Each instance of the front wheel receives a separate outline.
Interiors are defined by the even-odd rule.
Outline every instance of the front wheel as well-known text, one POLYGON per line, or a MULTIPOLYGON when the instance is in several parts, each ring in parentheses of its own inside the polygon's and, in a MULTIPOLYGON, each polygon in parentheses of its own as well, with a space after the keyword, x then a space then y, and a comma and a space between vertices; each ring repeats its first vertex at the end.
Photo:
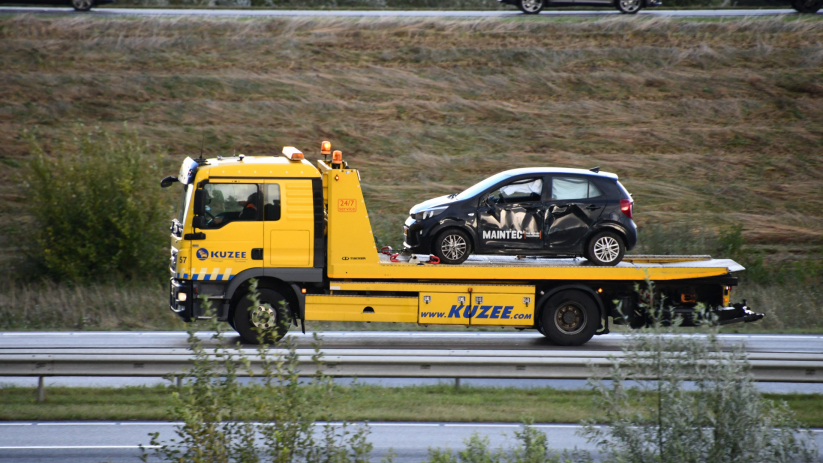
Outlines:
POLYGON ((520 10, 525 14, 539 14, 543 8, 545 0, 518 0, 517 5, 520 10))
POLYGON ((797 12, 805 14, 814 14, 818 12, 823 6, 823 0, 792 0, 792 6, 797 12))
POLYGON ((601 232, 593 237, 589 242, 586 250, 591 262, 597 265, 604 266, 613 266, 618 264, 622 259, 625 253, 625 246, 621 238, 613 232, 601 232))
POLYGON ((234 312, 232 325, 244 341, 251 344, 257 344, 261 342, 272 343, 278 341, 287 333, 289 326, 287 311, 286 298, 276 291, 271 289, 258 289, 259 304, 254 304, 247 296, 243 296, 237 303, 234 312))
POLYGON ((467 233, 458 229, 450 229, 442 233, 435 239, 433 247, 433 253, 439 258, 442 263, 455 265, 463 263, 467 259, 471 253, 471 243, 467 233))
POLYGON ((77 11, 83 12, 88 11, 92 8, 94 3, 93 0, 71 0, 71 6, 77 11))
POLYGON ((578 346, 584 344, 592 338, 600 324, 600 317, 598 309, 591 297, 579 291, 566 290, 552 296, 545 304, 541 313, 540 324, 544 335, 556 345, 565 346, 578 346))
POLYGON ((617 0, 616 6, 619 11, 624 14, 635 14, 639 12, 642 8, 643 4, 643 0, 617 0))

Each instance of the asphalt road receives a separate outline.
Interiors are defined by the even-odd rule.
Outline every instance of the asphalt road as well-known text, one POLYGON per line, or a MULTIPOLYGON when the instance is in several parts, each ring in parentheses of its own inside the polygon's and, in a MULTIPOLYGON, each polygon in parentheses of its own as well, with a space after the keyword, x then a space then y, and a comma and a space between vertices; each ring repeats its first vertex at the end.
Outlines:
MULTIPOLYGON (((136 462, 140 453, 139 444, 149 445, 148 432, 161 432, 161 440, 166 441, 174 437, 174 422, 7 422, 0 424, 0 463, 46 462, 83 463, 100 461, 115 462, 136 462)), ((514 445, 513 431, 520 429, 520 425, 504 423, 400 423, 381 422, 371 423, 369 440, 374 446, 370 461, 378 462, 390 449, 396 454, 395 463, 418 463, 427 459, 429 447, 459 451, 465 447, 463 442, 474 432, 489 438, 491 449, 510 448, 514 445)), ((558 451, 580 449, 596 453, 596 448, 576 433, 581 427, 571 424, 535 424, 536 428, 548 435, 550 447, 558 451)), ((823 430, 814 430, 816 444, 823 449, 823 430)))
MULTIPOLYGON (((319 333, 325 350, 372 350, 389 351, 399 349, 456 353, 469 350, 474 353, 508 351, 553 351, 570 349, 553 345, 541 335, 533 331, 476 332, 458 331, 335 331, 319 333)), ((187 348, 187 334, 183 332, 91 332, 0 332, 0 362, 4 351, 15 349, 69 350, 89 353, 145 350, 153 352, 187 348)), ((719 337, 724 344, 732 346, 744 343, 748 353, 790 353, 819 355, 823 359, 823 335, 792 335, 760 334, 752 335, 724 334, 719 337)), ((463 379, 461 384, 483 386, 544 387, 548 386, 560 389, 576 389, 585 387, 585 380, 463 379)), ((91 378, 69 377, 65 378, 46 378, 46 385, 93 386, 115 386, 164 383, 162 379, 144 378, 91 378)), ((619 352, 626 337, 618 332, 603 336, 597 336, 583 346, 572 349, 581 352, 619 352)), ((798 384, 792 383, 760 383, 759 387, 765 392, 823 393, 823 383, 798 384)), ((359 378, 361 382, 391 386, 400 386, 414 384, 435 384, 444 380, 436 379, 413 379, 359 378)), ((289 336, 294 336, 298 348, 312 348, 313 332, 302 333, 294 329, 289 336)), ((20 378, 0 377, 0 383, 34 387, 37 378, 20 378)), ((215 344, 209 332, 202 332, 198 334, 210 346, 215 344)), ((233 346, 240 339, 236 335, 228 334, 225 341, 233 346)), ((247 351, 250 356, 254 355, 254 349, 250 347, 247 351)))
MULTIPOLYGON (((97 16, 196 16, 229 17, 362 17, 458 17, 462 18, 526 16, 515 8, 496 11, 462 11, 418 10, 405 11, 399 10, 268 10, 246 9, 163 9, 141 8, 137 9, 109 7, 98 8, 86 13, 76 13, 69 7, 29 7, 1 6, 0 14, 81 14, 97 16)), ((790 8, 764 9, 723 9, 701 10, 670 10, 655 8, 640 10, 638 16, 695 17, 731 17, 781 15, 797 15, 796 11, 790 8)), ((620 15, 616 9, 595 9, 579 10, 560 8, 546 8, 539 16, 567 16, 620 15)))

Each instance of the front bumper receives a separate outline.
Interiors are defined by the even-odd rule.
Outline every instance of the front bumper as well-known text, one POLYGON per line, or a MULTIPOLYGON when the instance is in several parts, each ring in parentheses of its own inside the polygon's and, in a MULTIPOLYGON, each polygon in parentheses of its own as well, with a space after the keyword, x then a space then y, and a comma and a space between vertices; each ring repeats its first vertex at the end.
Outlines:
POLYGON ((183 321, 188 322, 192 321, 193 317, 193 309, 194 303, 192 281, 178 280, 171 277, 170 284, 170 299, 169 301, 170 309, 178 315, 183 321), (180 300, 182 293, 184 300, 180 300))
POLYGON ((430 254, 431 248, 431 229, 438 224, 437 220, 430 219, 424 220, 419 220, 409 217, 404 224, 404 250, 419 254, 430 254))

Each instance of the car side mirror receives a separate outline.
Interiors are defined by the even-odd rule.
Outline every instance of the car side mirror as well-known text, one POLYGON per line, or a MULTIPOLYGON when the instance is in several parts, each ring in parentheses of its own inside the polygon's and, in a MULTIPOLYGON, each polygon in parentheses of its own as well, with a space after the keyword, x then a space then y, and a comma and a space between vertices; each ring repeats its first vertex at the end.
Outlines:
POLYGON ((205 217, 201 216, 195 216, 192 221, 192 224, 193 228, 199 228, 201 229, 205 227, 206 223, 205 217))
POLYGON ((178 181, 177 177, 173 176, 168 176, 162 180, 160 184, 161 188, 166 188, 170 186, 174 183, 178 181))
POLYGON ((194 191, 194 212, 195 216, 201 216, 205 214, 205 190, 199 189, 194 191))

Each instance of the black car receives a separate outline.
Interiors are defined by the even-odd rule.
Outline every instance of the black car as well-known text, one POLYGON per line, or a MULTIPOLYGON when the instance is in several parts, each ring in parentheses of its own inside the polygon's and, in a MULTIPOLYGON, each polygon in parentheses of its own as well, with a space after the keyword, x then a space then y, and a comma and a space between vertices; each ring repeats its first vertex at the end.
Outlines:
POLYGON ((88 11, 92 8, 102 4, 113 3, 115 0, 2 0, 1 4, 19 4, 42 5, 61 5, 72 6, 77 11, 88 11))
POLYGON ((635 14, 645 7, 660 6, 662 1, 656 0, 554 0, 499 0, 497 2, 509 4, 516 6, 525 14, 537 14, 541 12, 544 7, 565 6, 599 6, 617 8, 621 13, 628 14, 635 14))
POLYGON ((632 218, 633 201, 614 173, 601 172, 596 168, 590 170, 557 168, 521 168, 498 173, 457 194, 439 197, 413 206, 404 227, 404 249, 410 253, 433 254, 446 264, 461 264, 473 253, 484 254, 582 256, 596 265, 615 265, 621 261, 625 253, 637 244, 637 230, 632 218))

